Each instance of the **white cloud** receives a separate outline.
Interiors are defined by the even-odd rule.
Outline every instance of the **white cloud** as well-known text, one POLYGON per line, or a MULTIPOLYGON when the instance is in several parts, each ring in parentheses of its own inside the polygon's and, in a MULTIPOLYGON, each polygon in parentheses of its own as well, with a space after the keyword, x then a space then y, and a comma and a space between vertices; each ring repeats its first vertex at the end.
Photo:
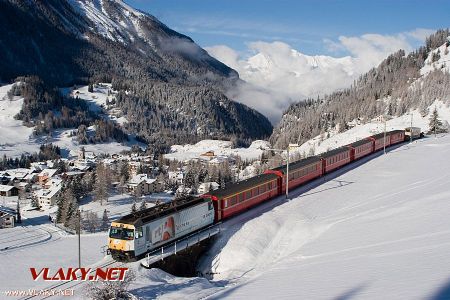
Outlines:
POLYGON ((240 85, 232 94, 233 99, 244 103, 258 110, 267 116, 274 124, 278 121, 282 113, 294 100, 298 101, 307 97, 316 97, 348 86, 361 74, 376 66, 390 54, 402 49, 408 52, 413 50, 414 41, 422 40, 433 31, 421 28, 415 30, 401 33, 394 35, 366 34, 359 36, 341 36, 335 41, 328 39, 323 40, 324 46, 330 51, 337 53, 348 53, 348 56, 335 57, 320 55, 309 56, 301 53, 282 41, 270 42, 257 41, 249 43, 245 52, 240 53, 225 45, 221 45, 205 48, 211 55, 234 69, 239 73, 241 78, 251 84, 250 86, 240 85))
POLYGON ((416 29, 405 33, 405 34, 419 41, 424 42, 426 38, 427 37, 437 31, 433 29, 418 28, 416 29))

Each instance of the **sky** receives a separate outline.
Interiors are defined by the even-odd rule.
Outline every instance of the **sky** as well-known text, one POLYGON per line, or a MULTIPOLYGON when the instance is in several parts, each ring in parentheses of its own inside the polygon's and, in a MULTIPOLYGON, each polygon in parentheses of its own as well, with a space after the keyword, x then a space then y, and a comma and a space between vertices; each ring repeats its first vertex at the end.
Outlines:
POLYGON ((339 53, 330 49, 324 41, 329 40, 335 41, 341 36, 358 36, 369 33, 392 35, 402 32, 408 32, 418 28, 433 29, 448 27, 450 16, 450 2, 439 0, 430 1, 402 0, 357 1, 351 0, 347 1, 263 0, 125 0, 132 6, 155 16, 168 26, 191 37, 201 46, 206 47, 223 44, 240 51, 245 50, 247 43, 254 41, 281 41, 306 54, 343 55, 346 51, 339 53))
POLYGON ((449 27, 450 15, 450 1, 436 0, 432 1, 398 0, 359 1, 268 0, 124 0, 132 6, 153 15, 169 27, 192 38, 195 42, 207 50, 210 55, 223 62, 237 71, 242 79, 250 84, 239 88, 231 97, 258 110, 268 117, 274 124, 278 122, 283 112, 290 104, 309 97, 322 96, 338 89, 346 88, 360 75, 375 67, 390 54, 401 49, 408 53, 424 44, 425 37, 439 29, 449 27))

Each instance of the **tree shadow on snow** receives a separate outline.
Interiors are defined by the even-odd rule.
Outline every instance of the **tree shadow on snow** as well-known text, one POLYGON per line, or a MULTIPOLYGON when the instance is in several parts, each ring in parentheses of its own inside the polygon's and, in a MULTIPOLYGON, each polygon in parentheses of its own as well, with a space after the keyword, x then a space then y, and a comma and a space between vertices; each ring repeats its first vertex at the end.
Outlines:
POLYGON ((429 298, 431 300, 449 300, 450 298, 450 277, 446 284, 442 285, 439 289, 434 295, 429 298))
POLYGON ((364 283, 350 289, 346 291, 342 294, 332 299, 335 300, 348 300, 359 294, 362 290, 366 288, 367 284, 368 283, 364 283))

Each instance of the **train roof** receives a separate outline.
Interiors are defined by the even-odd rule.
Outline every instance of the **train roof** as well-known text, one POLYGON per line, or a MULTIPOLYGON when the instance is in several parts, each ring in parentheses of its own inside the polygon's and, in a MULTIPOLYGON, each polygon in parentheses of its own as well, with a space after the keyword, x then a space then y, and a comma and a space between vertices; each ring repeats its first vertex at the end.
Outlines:
POLYGON ((328 151, 321 154, 320 155, 321 157, 326 158, 333 156, 337 154, 349 151, 349 148, 345 146, 341 147, 339 147, 339 148, 328 151))
POLYGON ((254 187, 258 185, 278 178, 278 176, 274 174, 261 174, 256 176, 255 176, 248 179, 227 185, 225 188, 217 189, 206 194, 218 197, 224 197, 235 194, 240 192, 254 187))
MULTIPOLYGON (((314 163, 319 161, 321 160, 320 157, 316 156, 311 156, 313 157, 310 157, 293 162, 289 164, 289 169, 291 170, 295 170, 314 163)), ((286 173, 286 165, 282 165, 282 166, 272 169, 272 170, 277 171, 281 171, 283 174, 286 173)))
MULTIPOLYGON (((375 139, 379 139, 384 137, 384 132, 370 136, 371 137, 375 139)), ((386 136, 389 136, 389 134, 390 133, 386 132, 386 136)))
POLYGON ((157 219, 164 216, 169 215, 177 211, 205 202, 209 201, 208 199, 197 197, 188 196, 184 198, 171 201, 172 202, 160 204, 147 209, 126 215, 113 222, 137 225, 144 224, 157 219))
POLYGON ((357 147, 368 143, 372 143, 372 141, 367 138, 365 138, 355 142, 348 145, 347 146, 353 147, 357 147))
POLYGON ((388 133, 392 134, 397 133, 404 132, 404 130, 393 130, 388 133))
MULTIPOLYGON (((390 135, 395 133, 404 132, 404 130, 394 130, 390 131, 386 131, 386 136, 390 136, 390 135)), ((374 135, 373 135, 370 137, 377 139, 383 138, 384 134, 384 132, 374 135)))

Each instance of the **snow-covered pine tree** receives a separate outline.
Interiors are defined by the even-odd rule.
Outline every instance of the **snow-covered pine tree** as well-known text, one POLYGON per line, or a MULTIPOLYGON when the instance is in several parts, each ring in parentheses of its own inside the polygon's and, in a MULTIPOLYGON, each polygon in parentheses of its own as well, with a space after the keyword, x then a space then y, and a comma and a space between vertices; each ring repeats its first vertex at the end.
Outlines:
POLYGON ((17 214, 16 223, 20 223, 18 224, 22 223, 21 218, 20 206, 20 202, 18 198, 17 204, 16 211, 17 209, 17 214))
POLYGON ((137 212, 137 208, 136 203, 135 201, 131 207, 131 213, 134 214, 137 212))
POLYGON ((142 211, 146 209, 146 204, 145 200, 143 200, 140 205, 139 210, 142 211))
POLYGON ((436 134, 440 133, 445 132, 442 122, 439 118, 439 115, 436 107, 435 107, 432 114, 431 115, 429 121, 429 134, 436 134))
POLYGON ((105 208, 103 214, 102 218, 102 222, 101 229, 103 230, 107 230, 109 227, 109 218, 107 212, 107 211, 105 208))

